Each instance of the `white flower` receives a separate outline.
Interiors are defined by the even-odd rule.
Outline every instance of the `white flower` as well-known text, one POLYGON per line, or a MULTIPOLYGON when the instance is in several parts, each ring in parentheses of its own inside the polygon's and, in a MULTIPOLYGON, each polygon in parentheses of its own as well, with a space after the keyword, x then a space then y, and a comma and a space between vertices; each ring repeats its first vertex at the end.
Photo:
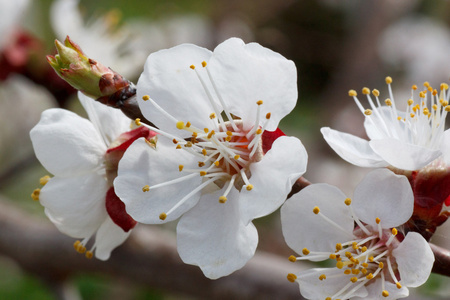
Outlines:
POLYGON ((0 3, 0 19, 2 20, 0 23, 0 52, 4 48, 8 46, 8 42, 10 42, 15 32, 18 31, 21 20, 23 17, 24 13, 29 5, 30 1, 28 0, 22 0, 12 1, 2 0, 0 3))
POLYGON ((251 220, 271 213, 283 203, 293 184, 306 170, 307 154, 301 142, 296 138, 283 136, 276 139, 270 151, 265 146, 266 130, 275 131, 280 120, 295 107, 297 95, 295 64, 280 55, 255 43, 244 44, 242 40, 234 38, 221 43, 213 52, 190 44, 185 44, 150 55, 137 85, 139 104, 144 116, 160 128, 156 150, 150 149, 144 141, 138 140, 128 149, 120 163, 118 176, 114 183, 118 195, 125 202, 128 213, 139 222, 155 224, 171 221, 181 217, 177 228, 179 253, 184 262, 200 266, 207 278, 216 278, 227 275, 243 266, 254 254, 258 239, 256 230, 251 220))
POLYGON ((32 194, 45 208, 45 213, 60 231, 72 237, 83 239, 76 242, 74 246, 81 253, 86 252, 86 246, 92 245, 86 256, 91 258, 94 251, 97 258, 104 260, 108 259, 112 250, 119 245, 123 243, 130 233, 135 221, 127 218, 123 205, 115 194, 112 185, 112 180, 115 176, 114 166, 116 158, 113 153, 109 156, 104 154, 111 153, 122 134, 130 129, 130 120, 123 115, 121 111, 103 105, 79 93, 79 98, 89 117, 90 121, 79 116, 72 112, 61 109, 49 109, 43 112, 39 123, 31 130, 30 134, 36 156, 46 169, 54 175, 47 183, 45 177, 42 183, 46 185, 41 190, 37 190, 32 194), (95 243, 86 244, 95 234, 95 243))
POLYGON ((434 256, 430 247, 424 238, 416 232, 409 232, 405 237, 399 227, 412 216, 414 202, 412 190, 406 177, 397 175, 386 169, 378 169, 368 174, 356 188, 353 199, 347 198, 338 188, 325 184, 316 184, 307 187, 287 200, 281 209, 282 229, 287 243, 296 253, 301 253, 300 257, 290 256, 291 261, 305 260, 320 261, 331 259, 336 267, 312 269, 298 274, 288 274, 288 280, 299 282, 301 294, 308 299, 394 299, 407 297, 409 293, 407 287, 416 287, 424 283, 430 275, 434 260, 434 256))
POLYGON ((391 165, 396 168, 407 170, 416 170, 425 166, 434 160, 442 156, 443 162, 450 165, 450 130, 444 130, 446 117, 450 109, 448 103, 450 95, 447 84, 441 84, 439 92, 431 87, 427 82, 424 83, 425 89, 419 92, 419 99, 414 98, 417 86, 413 85, 410 99, 408 99, 406 113, 397 110, 390 84, 393 80, 387 76, 386 81, 388 85, 390 98, 385 100, 386 106, 381 106, 379 99, 379 91, 374 89, 371 93, 375 96, 376 102, 371 99, 369 88, 364 88, 362 93, 366 95, 371 109, 364 109, 354 90, 349 91, 349 95, 353 97, 358 107, 365 116, 364 126, 370 141, 325 127, 321 131, 326 141, 333 149, 338 154, 345 160, 358 166, 367 167, 383 167, 391 165))

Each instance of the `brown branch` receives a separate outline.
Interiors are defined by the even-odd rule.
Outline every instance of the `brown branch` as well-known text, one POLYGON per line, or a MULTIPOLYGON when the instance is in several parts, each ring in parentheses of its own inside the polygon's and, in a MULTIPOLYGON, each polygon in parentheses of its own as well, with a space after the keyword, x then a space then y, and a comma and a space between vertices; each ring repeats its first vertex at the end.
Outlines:
POLYGON ((208 280, 202 273, 198 267, 187 265, 182 262, 177 253, 174 235, 163 231, 158 226, 152 227, 141 225, 136 228, 126 243, 115 250, 109 260, 104 262, 95 259, 89 260, 75 251, 72 246, 74 240, 60 233, 45 219, 35 219, 0 199, 0 254, 8 256, 15 260, 22 268, 48 281, 60 282, 74 274, 82 272, 87 273, 98 273, 126 279, 131 282, 168 292, 190 295, 198 298, 217 299, 302 299, 298 289, 298 285, 287 281, 286 276, 288 272, 299 272, 302 264, 292 264, 285 258, 281 258, 272 254, 258 252, 252 260, 242 269, 229 276, 216 280, 208 280))

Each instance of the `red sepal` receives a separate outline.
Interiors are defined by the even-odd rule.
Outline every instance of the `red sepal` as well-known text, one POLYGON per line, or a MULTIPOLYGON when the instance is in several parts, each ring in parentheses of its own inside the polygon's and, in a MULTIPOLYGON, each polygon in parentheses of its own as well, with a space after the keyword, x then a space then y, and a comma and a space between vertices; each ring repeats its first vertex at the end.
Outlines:
POLYGON ((125 205, 115 193, 113 186, 107 191, 105 204, 107 212, 115 224, 120 227, 126 232, 134 228, 137 223, 131 216, 126 213, 125 205))

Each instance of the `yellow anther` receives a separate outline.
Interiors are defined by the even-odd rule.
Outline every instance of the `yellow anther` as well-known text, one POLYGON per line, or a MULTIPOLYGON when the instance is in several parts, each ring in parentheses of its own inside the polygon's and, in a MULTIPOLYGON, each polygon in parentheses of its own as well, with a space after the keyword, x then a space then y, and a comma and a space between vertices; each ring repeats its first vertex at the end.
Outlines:
POLYGON ((140 122, 140 118, 136 118, 135 120, 135 124, 138 126, 141 126, 143 124, 140 122))
POLYGON ((178 141, 174 138, 172 141, 174 144, 178 144, 178 141))
POLYGON ((306 248, 303 248, 302 251, 303 255, 307 255, 311 252, 306 248))
POLYGON ((326 275, 325 274, 321 274, 319 277, 319 281, 320 279, 321 281, 326 279, 326 275))
POLYGON ((148 192, 150 190, 150 186, 149 185, 145 185, 142 189, 143 192, 148 192))
POLYGON ((207 150, 206 149, 202 149, 202 153, 205 157, 207 154, 207 150))
POLYGON ((185 142, 187 143, 183 146, 186 147, 192 147, 193 143, 192 145, 192 142, 188 141, 189 142, 185 142))
POLYGON ((248 184, 246 187, 247 190, 249 191, 253 189, 253 185, 252 184, 248 184))
MULTIPOLYGON (((368 266, 368 263, 362 263, 361 266, 365 268, 369 267, 368 266)), ((366 247, 366 249, 367 249, 367 248, 366 247)))
POLYGON ((412 85, 412 90, 417 90, 418 86, 417 88, 417 85, 412 85))
POLYGON ((211 119, 212 119, 216 118, 216 114, 215 113, 211 113, 209 117, 211 119))
POLYGON ((397 118, 398 121, 401 121, 402 119, 399 115, 397 118))
POLYGON ((372 89, 372 94, 376 97, 378 97, 380 94, 379 90, 375 89, 373 91, 372 89))
POLYGON ((201 167, 205 166, 205 163, 203 162, 198 162, 198 166, 201 167))
POLYGON ((365 246, 364 245, 361 249, 361 250, 363 253, 367 251, 367 247, 365 246))
POLYGON ((393 235, 397 235, 398 232, 396 228, 392 228, 392 233, 393 235))
POLYGON ((294 256, 293 255, 289 256, 289 259, 288 257, 289 261, 294 262, 298 261, 296 260, 298 259, 294 256))
POLYGON ((195 65, 190 65, 190 68, 194 70, 195 69, 195 65))
POLYGON ((426 89, 431 92, 433 91, 433 88, 431 86, 426 89))
POLYGON ((204 61, 201 63, 203 67, 206 67, 207 65, 206 61, 204 61))
POLYGON ((234 158, 236 160, 238 160, 240 157, 240 155, 235 155, 234 158))
POLYGON ((232 136, 233 135, 232 131, 228 131, 226 132, 227 136, 232 136))
POLYGON ((414 112, 413 114, 412 112, 410 115, 411 118, 414 118, 415 116, 414 112))
POLYGON ((382 262, 380 262, 378 266, 381 270, 382 269, 384 268, 384 263, 382 262))
POLYGON ((389 296, 389 292, 387 290, 383 290, 382 292, 382 296, 384 297, 388 297, 389 296))
POLYGON ((219 161, 215 161, 214 164, 217 168, 220 164, 220 162, 219 161))
POLYGON ((351 205, 352 200, 350 199, 352 198, 346 198, 344 202, 347 206, 351 205))
POLYGON ((332 300, 332 298, 330 297, 326 297, 325 300, 332 300))
POLYGON ((414 102, 412 99, 408 99, 407 103, 410 107, 414 102))
POLYGON ((386 105, 388 106, 392 106, 392 101, 390 99, 386 99, 385 102, 386 105))
POLYGON ((39 197, 41 189, 40 191, 39 187, 38 189, 36 189, 32 192, 31 197, 34 201, 39 201, 39 197))
POLYGON ((46 176, 41 177, 39 181, 41 185, 45 186, 44 185, 52 178, 48 175, 44 175, 46 176))
POLYGON ((270 119, 271 117, 271 113, 270 112, 266 114, 266 119, 270 119))
POLYGON ((426 96, 425 91, 424 93, 423 91, 419 93, 419 97, 421 98, 425 98, 425 94, 426 96))
POLYGON ((181 173, 182 169, 183 171, 184 165, 179 165, 179 170, 181 173))
POLYGON ((185 126, 187 128, 189 128, 191 125, 192 124, 188 121, 185 126))
POLYGON ((385 79, 386 84, 391 84, 392 82, 392 78, 389 76, 388 75, 385 79))
POLYGON ((374 257, 372 256, 371 256, 368 258, 370 262, 373 262, 374 261, 374 257))
POLYGON ((332 259, 336 259, 336 254, 332 253, 333 254, 330 254, 329 258, 332 259))
POLYGON ((359 245, 358 247, 357 242, 353 242, 352 244, 352 248, 355 250, 359 249, 359 245))
POLYGON ((176 149, 181 149, 182 148, 181 145, 178 144, 176 147, 176 149))
POLYGON ((370 280, 374 278, 372 277, 374 277, 372 273, 369 273, 366 277, 366 279, 370 280))
POLYGON ((91 251, 86 251, 85 256, 86 258, 91 259, 93 258, 93 252, 91 251))
POLYGON ((200 176, 204 176, 208 173, 206 171, 200 171, 200 176))
POLYGON ((346 257, 348 258, 352 257, 352 253, 351 253, 348 251, 346 251, 345 254, 346 257))
POLYGON ((397 281, 396 286, 399 290, 400 288, 401 290, 402 286, 399 281, 398 283, 397 281))
POLYGON ((430 86, 429 82, 426 81, 423 83, 424 87, 428 88, 430 86))
POLYGON ((448 84, 444 83, 441 83, 440 88, 441 90, 445 90, 443 89, 447 90, 449 88, 448 84))
POLYGON ((159 219, 161 220, 165 220, 167 216, 167 214, 166 213, 162 213, 159 215, 159 219))
POLYGON ((298 278, 297 277, 295 274, 291 273, 290 272, 287 276, 288 281, 292 282, 296 282, 294 281, 298 278))
POLYGON ((262 105, 263 103, 263 101, 261 100, 259 100, 255 103, 258 105, 262 105))
POLYGON ((320 212, 320 208, 316 206, 313 208, 313 213, 316 214, 318 214, 320 212))
POLYGON ((141 98, 145 101, 148 101, 150 99, 149 95, 145 95, 141 98))
POLYGON ((368 271, 366 270, 368 269, 362 268, 361 271, 361 273, 365 275, 368 271))
POLYGON ((377 217, 375 220, 377 224, 380 224, 381 220, 377 217))
POLYGON ((446 106, 448 105, 448 101, 444 101, 440 104, 445 107, 446 106))
POLYGON ((438 108, 439 107, 435 104, 432 105, 433 110, 435 110, 435 112, 438 108))
POLYGON ((368 116, 372 114, 372 110, 370 109, 366 109, 364 112, 364 114, 368 116))
POLYGON ((344 274, 347 275, 351 274, 351 270, 350 269, 346 269, 345 271, 344 269, 344 274))
POLYGON ((81 254, 82 254, 86 252, 86 247, 81 243, 77 245, 76 251, 81 254))
POLYGON ((232 137, 230 136, 228 136, 224 139, 228 142, 230 142, 232 139, 232 137))
POLYGON ((176 124, 176 127, 181 130, 182 129, 186 128, 185 127, 185 126, 184 122, 180 121, 179 120, 176 124))
POLYGON ((207 138, 210 139, 211 139, 211 138, 215 133, 215 132, 213 129, 212 131, 208 133, 207 138))
POLYGON ((225 203, 227 201, 227 197, 223 196, 220 196, 219 199, 219 203, 225 203))
POLYGON ((257 133, 258 135, 262 133, 262 129, 258 128, 256 131, 256 135, 257 133))
POLYGON ((432 94, 434 95, 432 96, 436 96, 438 93, 436 89, 434 89, 432 94))
POLYGON ((341 243, 337 243, 336 246, 336 250, 339 251, 343 249, 343 247, 341 243))
POLYGON ((357 96, 357 92, 354 90, 349 90, 348 95, 352 97, 353 97, 357 96))
POLYGON ((342 261, 338 261, 336 264, 336 266, 338 269, 342 269, 344 267, 344 263, 342 261))
POLYGON ((357 282, 358 278, 356 277, 351 277, 350 281, 354 283, 357 282))
POLYGON ((357 275, 361 272, 360 271, 359 269, 352 269, 351 272, 352 270, 352 274, 357 275))
POLYGON ((365 86, 362 90, 362 93, 366 95, 370 94, 370 89, 366 87, 365 86))
POLYGON ((78 248, 78 246, 81 242, 78 240, 74 242, 73 246, 76 251, 78 248))
POLYGON ((204 128, 204 132, 207 133, 209 132, 209 129, 208 128, 204 128))
POLYGON ((445 110, 446 112, 450 112, 450 107, 448 104, 446 107, 445 105, 445 110))

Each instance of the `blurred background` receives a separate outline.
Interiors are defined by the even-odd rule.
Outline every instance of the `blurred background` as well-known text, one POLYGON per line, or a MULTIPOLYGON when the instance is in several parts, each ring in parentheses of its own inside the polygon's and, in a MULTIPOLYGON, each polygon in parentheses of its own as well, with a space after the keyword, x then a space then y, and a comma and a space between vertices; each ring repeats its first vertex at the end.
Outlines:
MULTIPOLYGON (((301 139, 309 154, 308 171, 304 176, 313 183, 323 182, 335 185, 351 196, 355 186, 369 170, 355 167, 340 159, 323 140, 319 128, 326 126, 364 137, 363 117, 348 94, 349 88, 359 91, 364 87, 379 89, 382 97, 388 97, 384 77, 393 76, 393 88, 397 101, 407 100, 412 83, 421 86, 425 80, 434 86, 450 80, 450 1, 444 0, 247 0, 179 0, 175 1, 63 0, 0 0, 0 200, 25 212, 43 223, 48 223, 41 206, 30 198, 30 193, 38 186, 40 177, 47 174, 34 156, 28 132, 38 121, 43 110, 52 107, 62 107, 84 114, 77 101, 75 91, 56 76, 45 60, 45 55, 55 53, 54 39, 63 40, 67 34, 90 56, 136 83, 148 53, 186 42, 193 43, 211 49, 224 40, 234 36, 242 38, 245 42, 257 42, 280 53, 295 62, 298 72, 299 101, 295 109, 279 126, 285 133, 301 139)), ((155 289, 93 272, 70 274, 72 291, 83 299, 196 299, 195 295, 175 295, 169 290, 155 289)), ((23 269, 13 260, 0 252, 0 299, 58 299, 48 282, 23 269)), ((272 215, 255 221, 260 235, 259 249, 285 257, 293 253, 286 245, 281 234, 279 215, 277 211, 272 215)), ((450 278, 433 274, 426 285, 411 291, 410 299, 450 299, 450 278)), ((449 225, 439 228, 432 241, 450 250, 449 225)), ((176 226, 167 226, 170 232, 176 226)))

